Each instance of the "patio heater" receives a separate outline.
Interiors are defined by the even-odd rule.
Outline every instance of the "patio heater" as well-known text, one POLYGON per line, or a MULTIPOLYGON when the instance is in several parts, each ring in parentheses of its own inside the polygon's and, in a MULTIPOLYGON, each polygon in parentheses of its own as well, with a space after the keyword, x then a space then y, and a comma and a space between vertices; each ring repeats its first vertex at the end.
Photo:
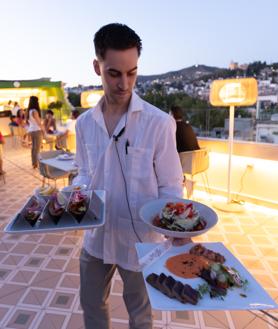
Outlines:
POLYGON ((234 129, 234 116, 235 106, 247 106, 255 104, 257 98, 258 90, 257 83, 256 79, 252 78, 243 78, 241 79, 231 79, 217 80, 213 81, 211 86, 210 93, 210 102, 213 106, 224 107, 229 106, 229 127, 228 150, 228 171, 227 194, 227 202, 217 202, 213 204, 214 208, 227 212, 240 212, 244 210, 242 205, 232 202, 231 197, 231 180, 232 158, 233 149, 234 129))

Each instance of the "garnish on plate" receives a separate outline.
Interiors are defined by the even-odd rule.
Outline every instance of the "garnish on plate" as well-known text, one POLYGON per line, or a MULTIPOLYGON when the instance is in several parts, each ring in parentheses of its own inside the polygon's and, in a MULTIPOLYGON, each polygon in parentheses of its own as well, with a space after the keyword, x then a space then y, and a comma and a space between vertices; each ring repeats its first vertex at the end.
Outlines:
POLYGON ((31 203, 26 207, 24 215, 25 220, 33 227, 37 222, 41 214, 43 207, 43 206, 40 202, 36 197, 34 197, 31 199, 31 203))
POLYGON ((197 244, 190 249, 188 253, 182 253, 168 258, 165 263, 166 268, 175 275, 187 279, 199 277, 206 281, 206 283, 201 285, 197 289, 201 298, 208 292, 211 298, 219 297, 221 300, 227 293, 228 289, 237 288, 241 288, 245 290, 248 284, 247 280, 242 279, 239 273, 235 268, 224 265, 225 257, 219 253, 218 253, 206 248, 200 244, 197 244))
POLYGON ((247 295, 242 293, 239 294, 239 295, 244 298, 247 298, 247 295))
POLYGON ((89 202, 88 197, 87 195, 78 190, 79 191, 76 191, 72 192, 69 202, 68 209, 69 213, 72 214, 75 219, 80 223, 82 219, 87 211, 89 202))
POLYGON ((201 271, 200 276, 203 279, 209 284, 211 288, 210 291, 210 295, 213 299, 213 297, 225 296, 228 288, 236 287, 245 289, 248 282, 247 280, 243 280, 240 276, 239 272, 235 269, 224 265, 220 263, 213 263, 207 268, 205 268, 201 271))
POLYGON ((206 226, 206 222, 199 214, 199 213, 192 203, 187 204, 182 202, 173 203, 175 202, 170 202, 165 205, 166 206, 162 209, 161 214, 156 215, 153 221, 153 225, 169 230, 173 231, 186 232, 203 230, 206 226))
POLYGON ((48 211, 51 216, 53 220, 56 224, 58 223, 65 210, 66 205, 66 201, 63 195, 59 192, 52 195, 48 205, 48 211))

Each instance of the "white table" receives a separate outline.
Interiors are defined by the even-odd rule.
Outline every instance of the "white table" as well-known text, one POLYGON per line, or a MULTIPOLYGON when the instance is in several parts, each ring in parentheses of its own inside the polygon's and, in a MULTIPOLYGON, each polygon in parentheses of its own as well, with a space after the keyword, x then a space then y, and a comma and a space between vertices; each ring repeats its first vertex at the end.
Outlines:
POLYGON ((43 159, 39 161, 42 163, 48 165, 61 170, 72 173, 77 171, 77 166, 74 160, 61 160, 56 157, 55 158, 43 159))

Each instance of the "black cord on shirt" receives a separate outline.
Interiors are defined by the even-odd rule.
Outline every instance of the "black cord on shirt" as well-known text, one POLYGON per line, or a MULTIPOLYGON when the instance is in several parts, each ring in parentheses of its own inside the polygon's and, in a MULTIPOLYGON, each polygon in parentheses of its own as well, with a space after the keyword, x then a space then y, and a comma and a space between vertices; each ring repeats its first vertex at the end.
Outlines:
POLYGON ((124 173, 122 165, 120 158, 118 149, 117 144, 118 138, 114 138, 115 145, 116 151, 120 166, 122 175, 124 182, 125 191, 125 195, 131 220, 133 230, 138 240, 138 241, 142 243, 142 241, 137 232, 135 228, 134 221, 132 214, 132 213, 129 201, 127 187, 126 179, 124 173))

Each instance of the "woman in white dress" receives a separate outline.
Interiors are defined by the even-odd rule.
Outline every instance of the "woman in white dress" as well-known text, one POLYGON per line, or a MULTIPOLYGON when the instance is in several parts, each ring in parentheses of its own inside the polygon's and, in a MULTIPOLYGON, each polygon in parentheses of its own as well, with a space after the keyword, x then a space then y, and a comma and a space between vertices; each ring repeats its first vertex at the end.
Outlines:
POLYGON ((27 110, 27 119, 29 123, 29 126, 28 131, 31 137, 32 143, 31 155, 32 161, 32 165, 35 170, 38 166, 38 155, 40 151, 42 140, 44 133, 43 127, 41 121, 41 113, 39 104, 38 97, 34 96, 30 96, 29 104, 27 110))

